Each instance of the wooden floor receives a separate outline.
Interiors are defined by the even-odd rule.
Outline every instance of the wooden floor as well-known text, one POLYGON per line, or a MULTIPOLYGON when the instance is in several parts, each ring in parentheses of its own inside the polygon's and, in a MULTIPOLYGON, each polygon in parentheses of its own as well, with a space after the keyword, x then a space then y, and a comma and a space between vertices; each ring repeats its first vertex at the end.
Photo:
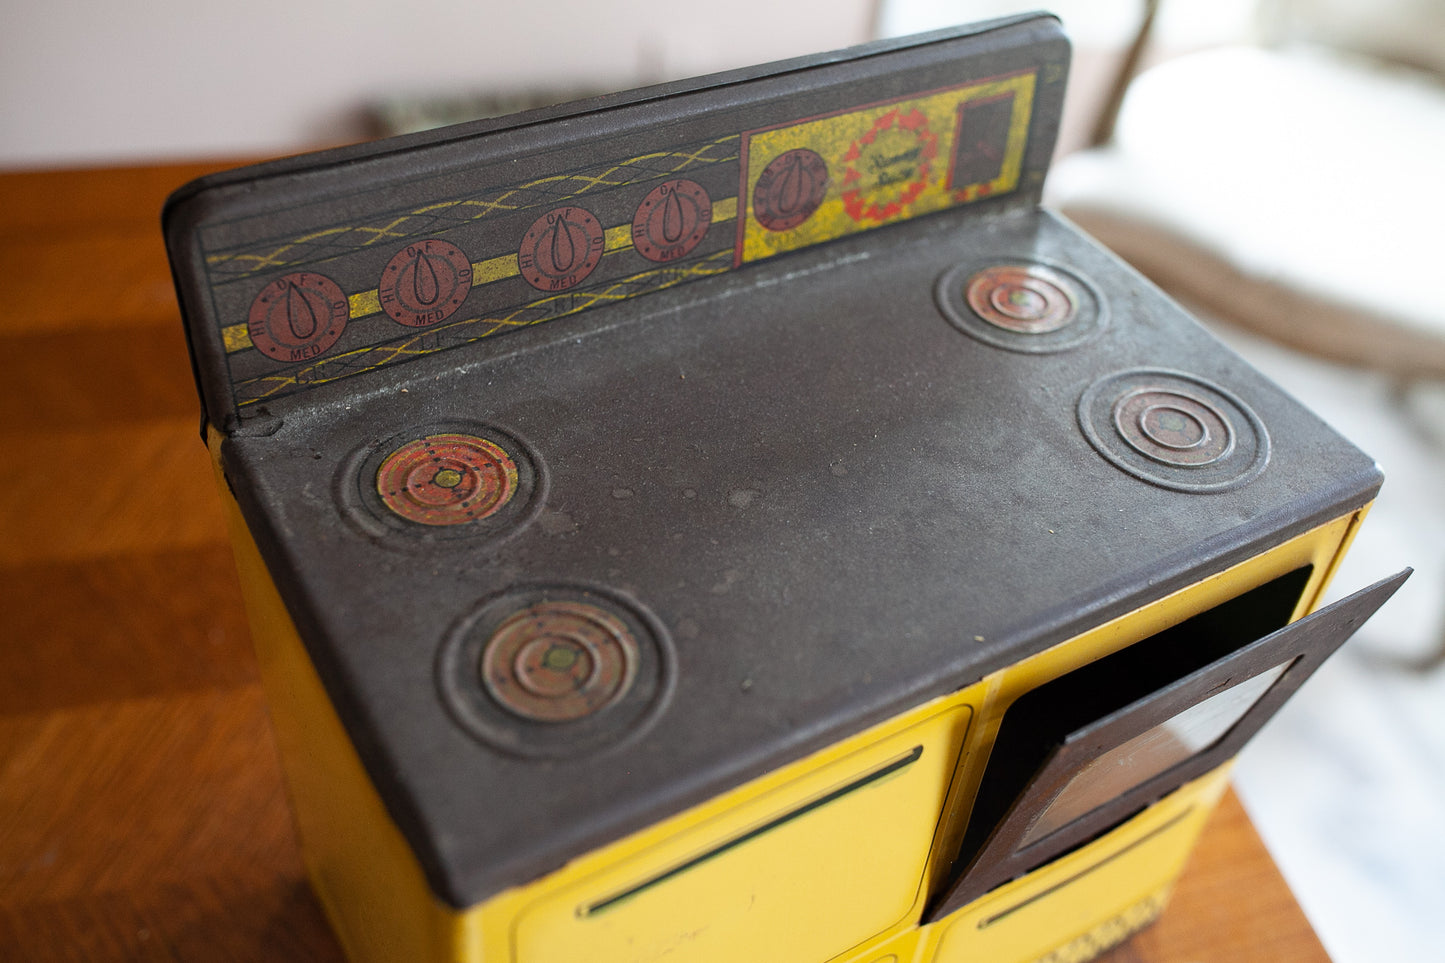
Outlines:
MULTIPOLYGON (((0 323, 0 961, 328 961, 342 956, 303 877, 218 503, 199 433, 198 408, 160 236, 159 211, 166 193, 206 168, 177 167, 0 175, 0 289, 8 306, 0 323)), ((1109 961, 1319 961, 1328 959, 1232 794, 1210 826, 1170 909, 1159 923, 1106 957, 1109 961)))

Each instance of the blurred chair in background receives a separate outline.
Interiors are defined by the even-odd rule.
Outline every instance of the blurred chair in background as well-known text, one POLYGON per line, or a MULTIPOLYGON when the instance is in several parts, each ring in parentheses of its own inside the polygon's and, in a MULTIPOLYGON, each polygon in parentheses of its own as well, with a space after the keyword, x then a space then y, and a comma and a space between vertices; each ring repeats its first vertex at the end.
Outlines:
MULTIPOLYGON (((1053 173, 1053 202, 1155 280, 1223 318, 1315 355, 1413 377, 1445 377, 1445 286, 1438 278, 1445 210, 1445 5, 1425 0, 1386 0, 1342 13, 1332 0, 1265 0, 1262 19, 1269 46, 1216 48, 1166 62, 1120 87, 1098 129, 1096 149, 1072 156, 1053 173)), ((1152 14, 1136 40, 1136 52, 1147 43, 1152 14)))
MULTIPOLYGON (((1146 0, 1143 22, 1095 134, 1093 148, 1067 157, 1051 173, 1050 202, 1167 290, 1218 319, 1318 357, 1379 371, 1395 379, 1401 411, 1438 445, 1445 441, 1445 404, 1445 286, 1440 265, 1445 231, 1445 5, 1435 0, 1379 0, 1366 4, 1332 0, 1262 0, 1259 10, 1261 45, 1210 49, 1167 61, 1133 78, 1148 43, 1160 0, 1146 0)), ((1445 661, 1445 639, 1422 667, 1445 661)))

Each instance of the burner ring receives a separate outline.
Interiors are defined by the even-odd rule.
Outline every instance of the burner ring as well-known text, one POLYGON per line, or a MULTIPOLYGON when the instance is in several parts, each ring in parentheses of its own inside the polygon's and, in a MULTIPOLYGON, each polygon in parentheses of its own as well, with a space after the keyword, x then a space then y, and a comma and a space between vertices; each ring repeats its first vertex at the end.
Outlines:
POLYGON ((402 519, 426 525, 446 527, 491 517, 507 504, 519 488, 516 462, 497 444, 479 436, 457 433, 427 435, 405 444, 386 457, 377 472, 376 489, 384 505, 402 519))
POLYGON ((484 645, 480 668, 482 682, 491 696, 503 707, 527 719, 550 722, 570 721, 586 717, 616 702, 630 688, 637 669, 638 643, 624 623, 599 606, 569 601, 540 602, 503 620, 484 645))
POLYGON ((1177 388, 1161 389, 1145 387, 1125 394, 1114 404, 1113 415, 1115 428, 1123 439, 1138 452, 1160 463, 1178 466, 1200 466, 1213 463, 1227 457, 1235 447, 1235 433, 1227 416, 1217 407, 1177 388))
POLYGON ((475 543, 512 536, 537 517, 545 500, 547 485, 545 466, 532 448, 511 433, 495 426, 467 420, 451 420, 420 424, 386 438, 370 440, 341 462, 335 484, 336 498, 347 520, 389 550, 422 551, 447 541, 475 543))
POLYGON ((984 261, 971 260, 953 265, 939 277, 934 290, 935 305, 951 324, 969 336, 994 347, 1023 353, 1040 354, 1069 350, 1093 339, 1108 326, 1106 303, 1098 290, 1074 270, 1025 257, 1011 256, 1003 259, 984 261))
POLYGON ((983 320, 1005 330, 1026 334, 1043 334, 1059 330, 1074 321, 1078 314, 1079 296, 1070 282, 1059 273, 1041 265, 1020 264, 989 267, 973 275, 966 284, 965 298, 970 308, 983 320))
POLYGON ((1134 369, 1105 376, 1086 388, 1078 403, 1078 421, 1088 441, 1100 455, 1123 471, 1151 484, 1177 491, 1203 493, 1223 491, 1248 483, 1266 469, 1272 449, 1266 426, 1244 401, 1220 386, 1195 375, 1160 369, 1134 369))
POLYGON ((522 584, 479 601, 444 637, 437 654, 437 679, 444 704, 461 729, 498 750, 527 758, 565 758, 603 753, 636 737, 655 721, 667 703, 675 681, 675 657, 667 631, 654 614, 628 595, 601 587, 572 584, 522 584))

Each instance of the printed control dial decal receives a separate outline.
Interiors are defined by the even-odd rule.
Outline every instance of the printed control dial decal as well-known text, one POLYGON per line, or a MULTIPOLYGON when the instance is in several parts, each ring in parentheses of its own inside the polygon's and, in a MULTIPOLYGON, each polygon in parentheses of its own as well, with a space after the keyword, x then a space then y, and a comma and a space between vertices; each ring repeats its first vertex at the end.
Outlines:
POLYGON ((310 272, 300 272, 286 275, 266 285, 253 300, 248 313, 247 330, 252 344, 265 355, 273 359, 292 362, 309 360, 329 349, 341 336, 350 315, 349 300, 337 283, 322 275, 310 272))
POLYGON ((512 458, 498 445, 483 438, 464 434, 437 434, 417 439, 401 446, 383 461, 377 474, 376 487, 384 505, 401 518, 424 525, 445 526, 461 524, 492 516, 512 499, 518 488, 518 469, 512 458))
POLYGON ((753 217, 767 230, 776 232, 789 230, 803 223, 822 204, 828 185, 828 170, 826 162, 818 153, 806 148, 795 148, 776 157, 765 167, 753 191, 753 217))
POLYGON ((655 262, 668 262, 689 254, 703 239, 711 225, 712 203, 707 191, 695 181, 684 179, 666 181, 649 192, 637 208, 631 227, 634 247, 643 257, 655 262))
POLYGON ((572 601, 540 602, 503 620, 485 644, 480 670, 485 688, 503 707, 527 719, 551 722, 581 719, 615 702, 628 690, 636 673, 639 645, 622 620, 598 606, 572 601))
POLYGON ((381 304, 387 315, 399 323, 415 328, 434 324, 453 315, 465 300, 472 287, 472 266, 466 254, 453 243, 436 239, 429 239, 408 246, 391 258, 383 270, 378 289, 381 304))
POLYGON ((599 265, 604 249, 605 233, 599 220, 590 212, 580 207, 566 206, 550 211, 537 219, 525 233, 518 250, 518 267, 526 281, 539 290, 556 292, 569 289, 583 281, 599 265))

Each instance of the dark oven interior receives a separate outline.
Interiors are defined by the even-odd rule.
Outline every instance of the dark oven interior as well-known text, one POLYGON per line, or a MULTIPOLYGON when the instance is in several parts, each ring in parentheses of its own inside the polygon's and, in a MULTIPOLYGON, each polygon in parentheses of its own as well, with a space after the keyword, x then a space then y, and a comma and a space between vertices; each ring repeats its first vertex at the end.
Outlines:
POLYGON ((1174 769, 1220 741, 1288 668, 1289 657, 1222 691, 1200 680, 1193 692, 1184 695, 1185 708, 1158 719, 1138 711, 1155 696, 1169 691, 1171 709, 1180 704, 1179 684, 1287 625, 1312 574, 1308 565, 1285 574, 1151 636, 1057 678, 1021 696, 1006 710, 953 867, 951 890, 975 877, 967 888, 974 895, 1039 866, 1104 834, 1192 776, 1185 774, 1133 803, 1127 812, 1101 821, 1096 817, 1102 808, 1174 769), (1122 714, 1138 718, 1124 738, 1091 753, 1092 761, 1073 762, 1062 775, 1041 788, 1039 778, 1069 740, 1122 714), (1060 832, 1094 816, 1086 836, 1060 832))

